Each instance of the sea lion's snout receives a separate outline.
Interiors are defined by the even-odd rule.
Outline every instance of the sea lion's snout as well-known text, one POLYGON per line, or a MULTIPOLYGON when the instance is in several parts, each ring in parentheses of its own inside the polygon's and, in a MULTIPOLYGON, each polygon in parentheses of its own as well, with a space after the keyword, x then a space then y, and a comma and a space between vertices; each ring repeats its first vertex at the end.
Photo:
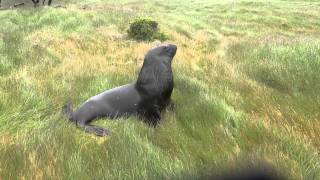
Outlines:
POLYGON ((176 53, 177 50, 177 46, 173 44, 168 44, 167 46, 169 54, 170 52, 171 57, 174 57, 176 53))
POLYGON ((160 60, 162 61, 166 59, 166 60, 171 62, 176 53, 177 50, 177 46, 173 44, 161 44, 163 45, 157 46, 149 50, 146 56, 146 59, 154 59, 165 58, 160 60), (167 59, 168 58, 170 59, 167 59))

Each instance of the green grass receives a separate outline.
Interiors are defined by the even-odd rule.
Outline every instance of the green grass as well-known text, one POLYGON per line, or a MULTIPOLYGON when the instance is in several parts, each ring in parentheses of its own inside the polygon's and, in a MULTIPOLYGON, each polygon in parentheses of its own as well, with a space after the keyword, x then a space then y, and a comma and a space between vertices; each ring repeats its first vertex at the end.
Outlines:
POLYGON ((320 84, 320 3, 316 1, 215 1, 208 0, 190 1, 119 1, 84 0, 65 3, 66 8, 40 7, 36 9, 28 7, 0 12, 0 179, 193 179, 208 169, 234 168, 258 164, 262 160, 273 166, 290 179, 320 179, 320 173, 320 112, 320 84), (100 138, 87 134, 73 125, 60 113, 63 105, 70 100, 77 106, 90 97, 107 89, 135 81, 142 64, 144 55, 154 44, 150 42, 136 42, 127 38, 126 31, 133 18, 149 16, 159 22, 160 27, 169 37, 168 42, 178 45, 178 51, 173 63, 175 86, 172 98, 176 109, 163 112, 160 125, 152 129, 136 118, 113 120, 100 119, 94 123, 110 129, 113 133, 111 137, 100 138))

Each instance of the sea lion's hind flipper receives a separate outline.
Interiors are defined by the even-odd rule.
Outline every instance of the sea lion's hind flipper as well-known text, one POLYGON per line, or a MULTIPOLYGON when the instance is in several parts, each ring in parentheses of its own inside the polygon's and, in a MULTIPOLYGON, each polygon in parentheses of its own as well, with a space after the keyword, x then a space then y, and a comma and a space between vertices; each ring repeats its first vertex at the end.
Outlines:
POLYGON ((85 128, 85 132, 94 134, 98 136, 102 136, 101 137, 108 135, 111 135, 111 131, 105 128, 100 127, 92 125, 85 125, 84 128, 85 128))

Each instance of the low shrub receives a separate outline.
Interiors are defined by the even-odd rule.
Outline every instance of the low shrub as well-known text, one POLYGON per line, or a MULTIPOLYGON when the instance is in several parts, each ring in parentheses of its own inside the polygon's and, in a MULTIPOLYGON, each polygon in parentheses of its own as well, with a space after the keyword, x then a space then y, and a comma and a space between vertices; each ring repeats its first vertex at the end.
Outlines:
POLYGON ((137 18, 139 19, 135 19, 131 24, 130 22, 130 26, 127 32, 128 32, 128 36, 133 39, 138 40, 149 41, 157 39, 163 41, 168 39, 167 35, 159 30, 158 26, 158 22, 155 21, 149 18, 137 18))

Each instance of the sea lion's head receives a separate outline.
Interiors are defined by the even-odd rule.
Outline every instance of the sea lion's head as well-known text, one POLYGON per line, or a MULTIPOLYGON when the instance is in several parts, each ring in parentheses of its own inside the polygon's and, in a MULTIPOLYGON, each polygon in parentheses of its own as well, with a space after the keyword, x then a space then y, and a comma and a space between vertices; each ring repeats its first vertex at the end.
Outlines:
MULTIPOLYGON (((170 98, 173 87, 173 73, 171 68, 171 64, 172 60, 175 55, 177 50, 177 46, 172 44, 163 44, 149 50, 145 56, 142 68, 141 68, 135 87, 138 89, 139 93, 143 94, 143 98, 146 99, 159 101, 159 103, 165 100, 170 98)), ((163 104, 155 104, 159 105, 163 106, 163 104)), ((153 103, 155 102, 150 102, 153 103)))
POLYGON ((177 50, 177 46, 172 44, 162 44, 149 50, 145 57, 145 61, 161 61, 159 62, 163 61, 171 63, 172 60, 175 55, 177 50))

